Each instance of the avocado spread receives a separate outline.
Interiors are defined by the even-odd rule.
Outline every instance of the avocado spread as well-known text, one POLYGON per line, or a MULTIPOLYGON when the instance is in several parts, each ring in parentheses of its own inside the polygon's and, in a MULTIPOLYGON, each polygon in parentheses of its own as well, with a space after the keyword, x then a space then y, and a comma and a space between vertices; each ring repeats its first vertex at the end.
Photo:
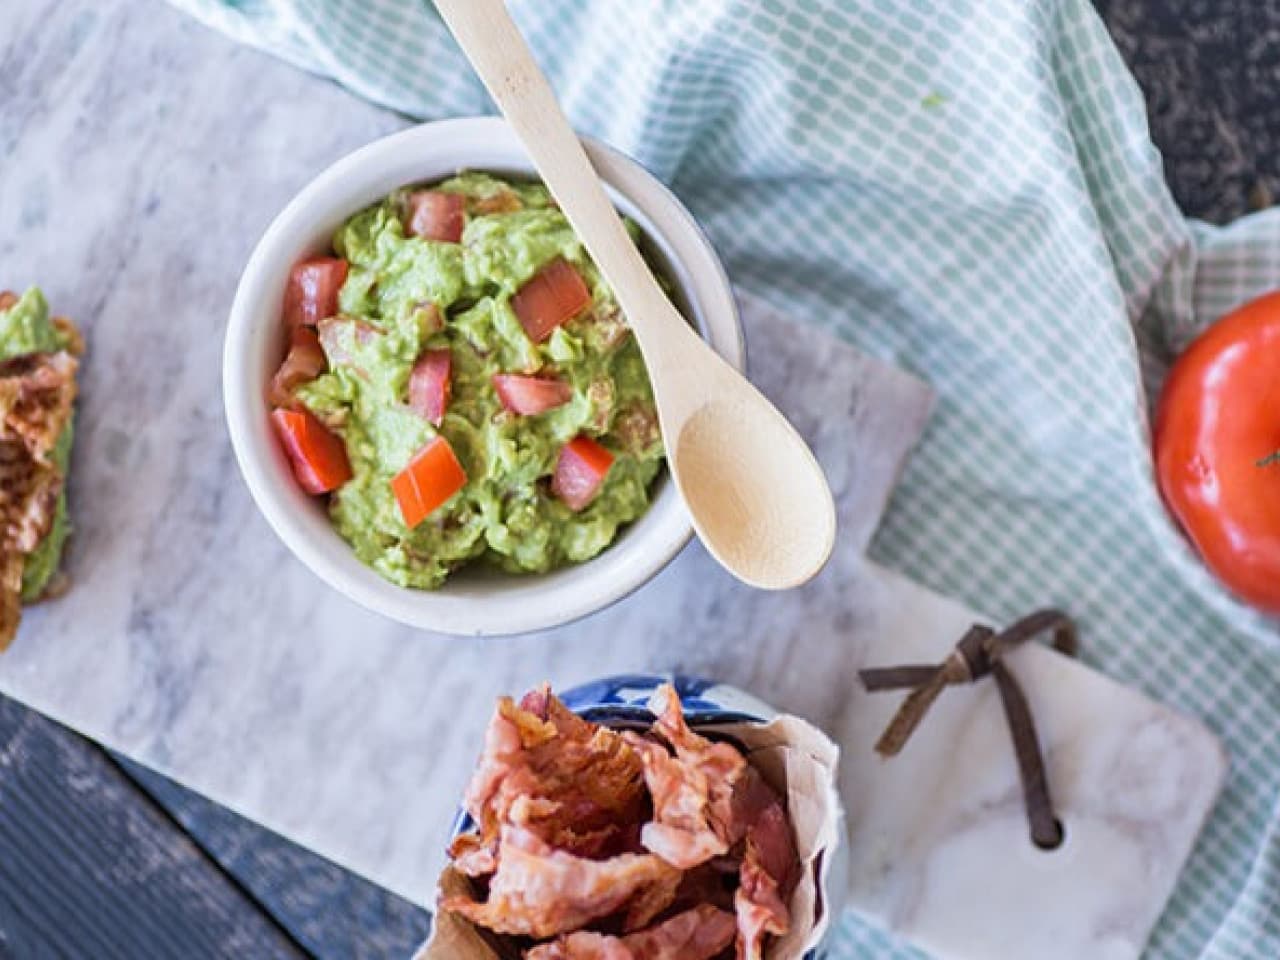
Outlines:
POLYGON ((641 516, 649 505, 651 485, 663 465, 663 448, 646 367, 612 293, 544 186, 467 172, 431 187, 429 193, 462 197, 452 202, 465 218, 458 242, 429 239, 412 230, 415 188, 404 189, 350 218, 335 234, 333 250, 349 264, 334 316, 317 324, 328 370, 293 390, 296 399, 344 441, 352 477, 330 495, 329 510, 336 529, 360 559, 389 580, 405 587, 435 588, 456 568, 474 560, 511 572, 541 572, 592 558, 612 542, 621 526, 641 516), (413 528, 407 526, 390 481, 437 435, 445 437, 466 475, 466 484, 413 528), (590 304, 537 341, 513 307, 513 297, 542 269, 560 259, 574 267, 590 294, 590 304), (588 437, 613 456, 603 481, 589 502, 575 510, 552 490, 561 449, 578 437, 588 437), (447 350, 451 363, 446 407, 437 427, 408 402, 411 376, 423 352, 447 350), (502 373, 566 383, 564 402, 538 413, 517 413, 499 397, 493 378, 502 373))

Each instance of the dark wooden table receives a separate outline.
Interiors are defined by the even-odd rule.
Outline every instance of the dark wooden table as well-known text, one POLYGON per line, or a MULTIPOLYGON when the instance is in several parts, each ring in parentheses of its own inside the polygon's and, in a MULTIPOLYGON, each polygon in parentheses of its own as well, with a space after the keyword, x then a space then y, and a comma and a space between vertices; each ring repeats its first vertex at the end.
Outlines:
MULTIPOLYGON (((429 931, 429 915, 420 909, 149 771, 128 762, 0 696, 0 960, 152 958, 406 958, 429 931)), ((1155 141, 1162 148, 1174 194, 1188 214, 1220 223, 1269 204, 1280 188, 1280 0, 1095 0, 1147 96, 1155 141)))

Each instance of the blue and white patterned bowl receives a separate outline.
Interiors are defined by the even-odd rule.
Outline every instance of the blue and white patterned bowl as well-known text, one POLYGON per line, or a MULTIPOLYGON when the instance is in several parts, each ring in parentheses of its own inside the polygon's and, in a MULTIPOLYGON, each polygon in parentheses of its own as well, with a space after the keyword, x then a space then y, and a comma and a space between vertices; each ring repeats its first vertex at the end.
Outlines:
MULTIPOLYGON (((766 723, 779 716, 779 711, 740 689, 713 681, 688 676, 636 674, 615 676, 593 681, 556 694, 572 710, 587 720, 614 728, 647 730, 655 718, 646 705, 661 684, 672 683, 681 699, 689 727, 738 723, 766 723)), ((835 849, 827 852, 827 868, 821 898, 824 909, 838 915, 847 889, 848 851, 842 840, 835 849)), ((826 960, 835 925, 834 916, 821 945, 804 956, 803 960, 826 960)), ((451 837, 473 830, 476 826, 466 811, 460 811, 453 827, 451 837)))

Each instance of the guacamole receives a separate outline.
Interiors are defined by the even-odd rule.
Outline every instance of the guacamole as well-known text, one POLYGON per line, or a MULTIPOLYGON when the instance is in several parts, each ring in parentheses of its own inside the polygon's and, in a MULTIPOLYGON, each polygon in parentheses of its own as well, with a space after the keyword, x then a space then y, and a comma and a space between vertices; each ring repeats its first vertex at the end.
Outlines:
MULTIPOLYGON (((296 316, 322 316, 316 326, 326 371, 291 388, 293 398, 343 441, 349 466, 328 500, 331 521, 359 558, 393 583, 414 588, 437 588, 454 569, 474 560, 512 572, 541 572, 591 559, 611 543, 621 527, 645 513, 664 453, 645 363, 611 292, 544 186, 468 172, 428 188, 406 188, 350 218, 334 235, 333 250, 345 264, 334 310, 307 304, 296 316), (418 514, 406 511, 402 477, 439 438, 443 437, 465 477, 442 504, 418 514), (566 456, 586 443, 588 460, 608 471, 585 495, 562 477, 566 456), (448 378, 425 406, 411 397, 437 361, 448 378), (563 308, 576 288, 581 296, 556 323, 540 326, 535 314, 563 308)), ((305 280, 300 297, 313 295, 318 281, 305 280)))
MULTIPOLYGON (((35 354, 50 354, 65 350, 79 352, 78 337, 69 325, 60 325, 51 319, 46 299, 39 289, 32 287, 0 313, 0 364, 35 354)), ((49 529, 34 550, 27 555, 22 569, 21 600, 30 603, 43 595, 58 569, 66 539, 70 531, 64 482, 58 495, 49 529)), ((52 464, 58 475, 66 478, 73 437, 72 415, 68 412, 65 424, 59 431, 50 456, 52 464)), ((7 440, 0 429, 0 441, 7 440)))

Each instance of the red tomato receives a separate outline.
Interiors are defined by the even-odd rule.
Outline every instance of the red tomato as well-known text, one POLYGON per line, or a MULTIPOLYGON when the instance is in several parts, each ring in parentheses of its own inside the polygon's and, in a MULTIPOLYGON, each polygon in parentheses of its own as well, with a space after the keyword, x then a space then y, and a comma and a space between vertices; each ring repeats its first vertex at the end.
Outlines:
POLYGON ((293 267, 287 283, 284 304, 284 319, 287 326, 309 325, 314 326, 320 321, 338 314, 338 294, 347 277, 349 266, 346 260, 329 257, 317 257, 300 262, 293 267))
POLYGON ((428 442, 413 458, 405 469, 390 481, 406 526, 413 529, 466 485, 467 477, 448 442, 443 436, 437 436, 428 442))
POLYGON ((432 241, 457 243, 461 240, 465 224, 465 199, 461 195, 432 190, 423 190, 412 193, 408 199, 410 214, 407 228, 409 233, 432 241))
POLYGON ((270 387, 270 402, 275 406, 286 407, 294 405, 293 389, 314 379, 326 369, 326 358, 316 333, 311 327, 297 326, 290 331, 290 350, 273 378, 270 387))
POLYGON ((594 440, 580 435, 568 443, 561 449, 552 481, 552 492, 574 511, 581 511, 595 498, 614 460, 613 455, 594 440))
POLYGON ((535 415, 563 405, 572 397, 572 389, 567 383, 554 378, 525 376, 509 374, 496 374, 492 379, 495 390, 504 408, 513 413, 524 415, 535 415))
POLYGON ((448 348, 425 350, 414 364, 409 383, 409 406, 430 422, 438 426, 441 422, 448 405, 451 393, 451 375, 452 355, 448 348))
POLYGON ((308 410, 275 409, 270 416, 279 438, 291 462, 296 480, 310 494, 323 494, 338 488, 351 479, 352 473, 343 440, 330 431, 308 410))
POLYGON ((1270 458, 1280 449, 1280 294, 1277 290, 1237 309, 1204 332, 1175 363, 1164 387, 1157 410, 1154 434, 1157 475, 1165 501, 1211 570, 1240 597, 1269 612, 1280 613, 1280 464, 1270 458))
POLYGON ((542 342, 559 326, 581 313, 591 302, 590 292, 578 271, 564 259, 556 259, 544 266, 513 295, 511 305, 528 336, 535 342, 542 342))

